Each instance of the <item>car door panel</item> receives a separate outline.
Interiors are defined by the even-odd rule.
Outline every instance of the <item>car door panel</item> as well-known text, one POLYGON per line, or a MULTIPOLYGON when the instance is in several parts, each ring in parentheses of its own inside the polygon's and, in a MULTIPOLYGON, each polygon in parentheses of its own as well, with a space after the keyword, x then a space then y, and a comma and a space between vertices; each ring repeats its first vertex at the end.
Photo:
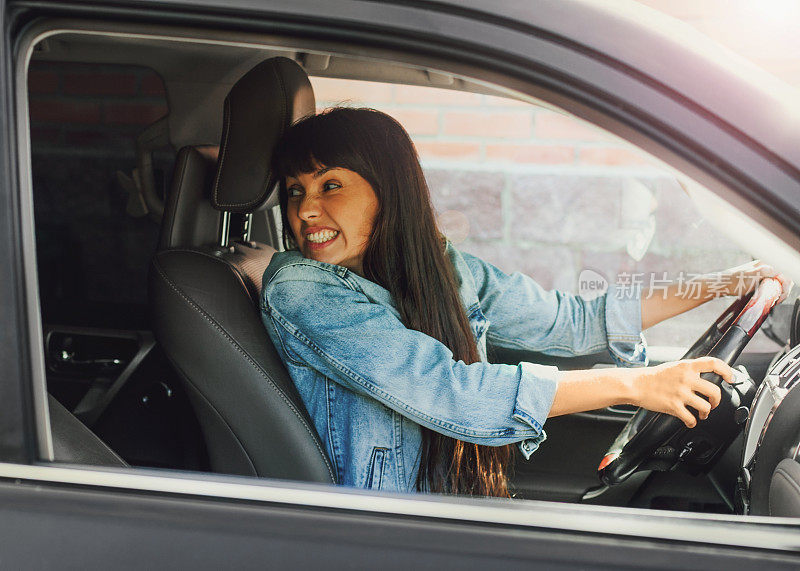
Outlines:
MULTIPOLYGON (((547 526, 491 525, 466 519, 440 519, 433 517, 388 517, 384 514, 318 507, 285 505, 129 491, 116 491, 95 487, 67 487, 43 483, 0 483, 0 542, 5 566, 20 568, 87 568, 304 569, 323 567, 327 569, 488 569, 501 565, 505 569, 545 568, 549 569, 624 568, 689 568, 716 569, 769 567, 774 569, 795 568, 800 562, 798 555, 776 550, 788 535, 777 527, 772 550, 698 540, 671 542, 644 540, 614 532, 628 527, 631 521, 608 514, 607 527, 602 533, 564 534, 547 526)), ((547 505, 531 503, 522 509, 541 510, 547 505)))

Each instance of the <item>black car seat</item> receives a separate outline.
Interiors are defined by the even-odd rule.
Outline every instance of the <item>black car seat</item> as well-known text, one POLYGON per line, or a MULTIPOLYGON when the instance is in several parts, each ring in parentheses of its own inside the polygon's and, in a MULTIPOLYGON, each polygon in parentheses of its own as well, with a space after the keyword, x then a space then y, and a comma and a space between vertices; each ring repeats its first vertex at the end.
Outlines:
POLYGON ((165 204, 160 249, 153 258, 149 278, 149 297, 152 325, 156 338, 182 378, 204 434, 213 472, 330 483, 336 481, 334 472, 308 414, 260 319, 259 302, 262 275, 275 249, 245 239, 228 241, 232 219, 251 216, 269 200, 276 182, 270 171, 270 159, 278 138, 290 123, 315 111, 314 93, 305 72, 292 59, 272 58, 254 67, 233 86, 224 102, 223 132, 218 156, 214 147, 188 147, 179 152, 172 188, 165 204))

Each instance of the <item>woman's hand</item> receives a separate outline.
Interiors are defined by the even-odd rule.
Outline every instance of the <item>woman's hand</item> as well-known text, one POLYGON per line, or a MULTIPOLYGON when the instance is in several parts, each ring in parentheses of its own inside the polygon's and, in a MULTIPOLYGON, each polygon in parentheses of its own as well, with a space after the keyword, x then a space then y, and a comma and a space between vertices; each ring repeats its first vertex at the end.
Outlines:
POLYGON ((771 266, 758 260, 750 262, 710 275, 711 283, 717 282, 719 287, 715 289, 719 295, 730 295, 741 296, 753 290, 761 279, 767 277, 772 277, 778 280, 782 286, 782 294, 777 303, 782 302, 787 296, 793 285, 792 280, 776 270, 771 266))
POLYGON ((714 372, 728 382, 734 379, 734 370, 721 360, 713 357, 702 357, 642 368, 607 368, 564 371, 559 381, 549 417, 604 408, 612 405, 629 404, 653 411, 666 413, 677 417, 690 428, 696 426, 696 419, 688 407, 698 411, 698 416, 702 419, 707 418, 711 410, 721 402, 721 390, 717 385, 700 377, 701 373, 714 372))
POLYGON ((758 260, 722 271, 693 277, 690 283, 696 283, 699 287, 686 287, 686 282, 682 285, 678 283, 671 284, 665 289, 661 288, 655 296, 652 291, 644 292, 641 299, 642 330, 646 329, 669 318, 689 310, 717 297, 726 295, 740 296, 753 290, 762 278, 774 277, 782 284, 782 294, 777 304, 785 300, 794 283, 787 277, 768 265, 758 260))
POLYGON ((732 382, 734 375, 733 369, 721 360, 713 357, 701 357, 701 358, 664 363, 657 366, 640 369, 628 369, 633 374, 632 387, 632 404, 652 411, 670 414, 680 419, 689 428, 693 428, 698 422, 688 407, 697 411, 700 419, 706 419, 712 409, 720 403, 721 397, 720 387, 700 377, 702 373, 712 372, 718 374, 727 382, 732 382))

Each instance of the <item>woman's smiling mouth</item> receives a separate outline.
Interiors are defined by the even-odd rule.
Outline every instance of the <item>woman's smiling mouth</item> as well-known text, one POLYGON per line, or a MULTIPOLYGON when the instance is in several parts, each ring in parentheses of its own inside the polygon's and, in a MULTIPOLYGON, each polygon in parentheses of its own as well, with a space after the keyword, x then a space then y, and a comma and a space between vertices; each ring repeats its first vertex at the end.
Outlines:
POLYGON ((309 247, 313 250, 318 250, 325 247, 333 241, 339 235, 339 231, 327 229, 323 229, 306 235, 306 239, 309 244, 309 247))

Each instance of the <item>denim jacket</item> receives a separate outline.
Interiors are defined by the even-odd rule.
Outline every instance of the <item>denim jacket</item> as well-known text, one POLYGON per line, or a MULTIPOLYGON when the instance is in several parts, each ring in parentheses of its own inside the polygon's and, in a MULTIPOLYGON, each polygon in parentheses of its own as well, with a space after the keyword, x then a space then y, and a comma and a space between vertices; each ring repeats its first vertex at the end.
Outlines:
POLYGON ((414 491, 421 451, 421 426, 466 442, 494 446, 516 443, 527 459, 544 439, 543 425, 551 408, 560 373, 556 367, 523 362, 516 366, 486 363, 487 345, 564 356, 588 354, 607 348, 619 366, 646 364, 639 293, 621 300, 613 289, 590 302, 569 294, 545 290, 527 275, 508 275, 478 258, 456 250, 449 243, 446 250, 455 268, 462 300, 483 361, 469 365, 453 359, 451 350, 433 338, 404 326, 387 290, 345 268, 305 258, 296 250, 275 254, 264 275, 261 302, 261 317, 303 400, 328 453, 341 484, 377 490, 414 491))

